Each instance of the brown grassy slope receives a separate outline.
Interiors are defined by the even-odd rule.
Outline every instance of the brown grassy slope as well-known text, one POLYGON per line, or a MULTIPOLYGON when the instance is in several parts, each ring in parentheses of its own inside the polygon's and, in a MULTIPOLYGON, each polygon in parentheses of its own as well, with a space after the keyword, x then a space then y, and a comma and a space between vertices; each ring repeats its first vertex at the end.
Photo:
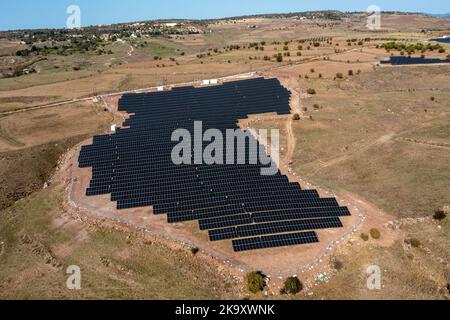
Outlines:
POLYGON ((49 188, 35 193, 6 210, 0 212, 0 242, 2 246, 0 256, 0 298, 5 299, 218 299, 236 292, 234 281, 220 275, 220 270, 204 261, 200 256, 194 257, 188 249, 180 249, 174 250, 137 235, 94 224, 83 223, 68 216, 60 205, 62 194, 62 185, 56 184, 49 188), (81 268, 82 286, 81 291, 71 291, 66 288, 66 268, 71 265, 76 265, 81 268))

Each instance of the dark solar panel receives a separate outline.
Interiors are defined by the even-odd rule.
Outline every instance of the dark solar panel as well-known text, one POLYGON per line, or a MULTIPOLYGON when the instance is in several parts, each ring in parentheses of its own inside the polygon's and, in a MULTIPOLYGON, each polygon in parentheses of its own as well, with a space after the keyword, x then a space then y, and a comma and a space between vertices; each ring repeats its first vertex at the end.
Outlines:
MULTIPOLYGON (((261 168, 266 167, 259 158, 254 162, 248 161, 261 152, 265 155, 265 149, 252 136, 246 137, 246 144, 255 143, 256 148, 246 150, 244 155, 245 163, 232 165, 220 164, 211 165, 201 164, 191 164, 175 165, 172 161, 172 150, 179 142, 172 142, 172 132, 181 128, 193 134, 195 121, 202 121, 203 130, 216 129, 225 134, 227 129, 238 130, 237 121, 251 114, 274 112, 281 114, 290 114, 289 100, 290 92, 280 85, 278 79, 257 79, 229 82, 222 85, 199 88, 189 87, 175 88, 171 91, 123 95, 119 102, 119 110, 128 113, 129 117, 114 134, 94 137, 92 145, 82 147, 78 165, 83 168, 92 167, 92 179, 86 192, 88 196, 111 194, 111 200, 117 202, 117 209, 126 209, 152 206, 155 214, 166 214, 169 223, 198 220, 201 230, 211 230, 214 240, 236 238, 342 226, 339 217, 349 215, 348 208, 340 208, 335 198, 320 198, 316 190, 302 190, 298 183, 291 183, 288 178, 279 172, 271 176, 261 175, 261 168)), ((257 238, 262 248, 291 243, 317 240, 315 234, 303 233, 294 239, 276 238, 268 245, 267 237, 257 238)), ((236 151, 230 155, 236 162, 238 158, 236 151)), ((203 148, 208 145, 203 141, 203 148)))
POLYGON ((448 63, 450 63, 450 59, 425 58, 418 57, 400 56, 391 56, 389 60, 383 61, 381 61, 381 64, 402 65, 406 65, 425 64, 448 63))
POLYGON ((285 234, 279 235, 258 237, 254 238, 249 238, 237 240, 233 240, 233 248, 235 252, 263 249, 270 248, 287 246, 307 244, 320 242, 315 232, 305 232, 303 233, 285 234))

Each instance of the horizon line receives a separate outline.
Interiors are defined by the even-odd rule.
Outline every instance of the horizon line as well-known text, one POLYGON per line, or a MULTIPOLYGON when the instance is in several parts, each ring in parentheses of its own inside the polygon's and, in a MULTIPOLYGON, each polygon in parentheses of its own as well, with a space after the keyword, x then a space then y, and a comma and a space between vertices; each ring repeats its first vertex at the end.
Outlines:
MULTIPOLYGON (((284 12, 262 13, 249 14, 245 15, 227 16, 215 18, 164 18, 143 20, 123 21, 99 24, 95 24, 83 26, 79 29, 91 28, 95 27, 110 26, 134 23, 145 22, 174 21, 213 21, 231 19, 240 19, 252 17, 261 17, 271 15, 283 15, 302 14, 309 13, 332 12, 347 14, 368 13, 365 11, 343 11, 331 9, 324 9, 322 10, 314 10, 300 11, 284 12)), ((417 11, 388 10, 387 10, 385 11, 381 11, 381 13, 389 13, 416 14, 437 17, 450 15, 450 13, 429 13, 417 11)), ((38 27, 36 28, 10 29, 0 29, 0 32, 18 32, 22 31, 45 30, 70 30, 65 27, 38 27)))

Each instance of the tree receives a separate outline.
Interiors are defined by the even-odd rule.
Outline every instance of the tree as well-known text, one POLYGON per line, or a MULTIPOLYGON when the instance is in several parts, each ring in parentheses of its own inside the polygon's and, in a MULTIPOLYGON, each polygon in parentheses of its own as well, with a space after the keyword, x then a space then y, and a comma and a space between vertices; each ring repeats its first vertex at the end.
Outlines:
POLYGON ((380 239, 381 235, 381 233, 378 229, 374 228, 370 230, 370 235, 371 235, 373 239, 380 239))
POLYGON ((264 291, 263 290, 265 286, 265 281, 264 277, 261 272, 252 272, 247 274, 246 279, 246 284, 248 291, 255 294, 259 292, 264 291))
POLYGON ((282 294, 286 294, 293 295, 297 294, 303 290, 303 285, 297 277, 290 277, 285 280, 284 285, 280 292, 282 294))
POLYGON ((296 113, 296 114, 293 115, 293 120, 296 121, 300 120, 300 115, 296 113))
POLYGON ((447 216, 447 214, 442 210, 438 210, 434 212, 433 219, 440 221, 444 220, 447 216))
POLYGON ((353 70, 348 70, 348 74, 349 76, 353 76, 354 72, 353 74, 353 70))
POLYGON ((283 57, 281 53, 279 53, 276 58, 277 62, 283 62, 283 57))
POLYGON ((369 240, 369 236, 367 234, 363 233, 360 235, 360 236, 363 241, 368 241, 369 240))
POLYGON ((336 78, 339 79, 343 79, 343 74, 341 73, 336 73, 336 78))

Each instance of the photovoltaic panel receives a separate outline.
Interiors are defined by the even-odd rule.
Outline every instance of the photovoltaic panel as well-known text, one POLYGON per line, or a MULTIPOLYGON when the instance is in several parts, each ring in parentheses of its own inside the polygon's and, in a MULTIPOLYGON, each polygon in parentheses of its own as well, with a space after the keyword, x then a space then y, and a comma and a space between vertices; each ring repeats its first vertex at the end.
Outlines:
POLYGON ((283 234, 281 235, 267 236, 234 240, 232 243, 234 251, 237 252, 270 248, 279 247, 298 245, 315 243, 319 242, 316 232, 305 232, 303 233, 283 234))
MULTIPOLYGON (((251 114, 274 112, 278 114, 290 114, 289 100, 290 92, 280 85, 277 79, 257 78, 246 80, 228 82, 221 85, 198 88, 192 87, 174 88, 170 91, 132 94, 125 94, 119 101, 119 111, 126 112, 130 115, 115 133, 95 136, 92 145, 82 147, 78 165, 82 168, 92 168, 92 178, 86 192, 90 196, 110 194, 118 209, 126 209, 152 207, 155 214, 166 214, 169 223, 199 220, 200 230, 210 230, 214 238, 235 239, 256 235, 275 234, 328 227, 338 227, 342 225, 339 218, 350 214, 347 208, 340 207, 335 198, 321 198, 316 190, 303 190, 298 183, 293 183, 278 171, 272 176, 261 175, 262 168, 274 165, 262 146, 249 133, 238 128, 237 122, 251 114), (245 136, 246 152, 240 157, 236 150, 229 155, 234 164, 212 164, 196 163, 177 165, 172 162, 172 151, 179 141, 172 141, 174 130, 185 129, 192 137, 199 120, 203 131, 214 129, 225 135, 230 128, 245 136), (261 153, 265 159, 255 157, 261 153), (324 219, 320 224, 317 219, 324 219)), ((208 143, 202 141, 202 148, 207 147, 208 143)), ((227 154, 225 145, 220 151, 227 154)), ((236 136, 233 144, 239 143, 236 136)))

